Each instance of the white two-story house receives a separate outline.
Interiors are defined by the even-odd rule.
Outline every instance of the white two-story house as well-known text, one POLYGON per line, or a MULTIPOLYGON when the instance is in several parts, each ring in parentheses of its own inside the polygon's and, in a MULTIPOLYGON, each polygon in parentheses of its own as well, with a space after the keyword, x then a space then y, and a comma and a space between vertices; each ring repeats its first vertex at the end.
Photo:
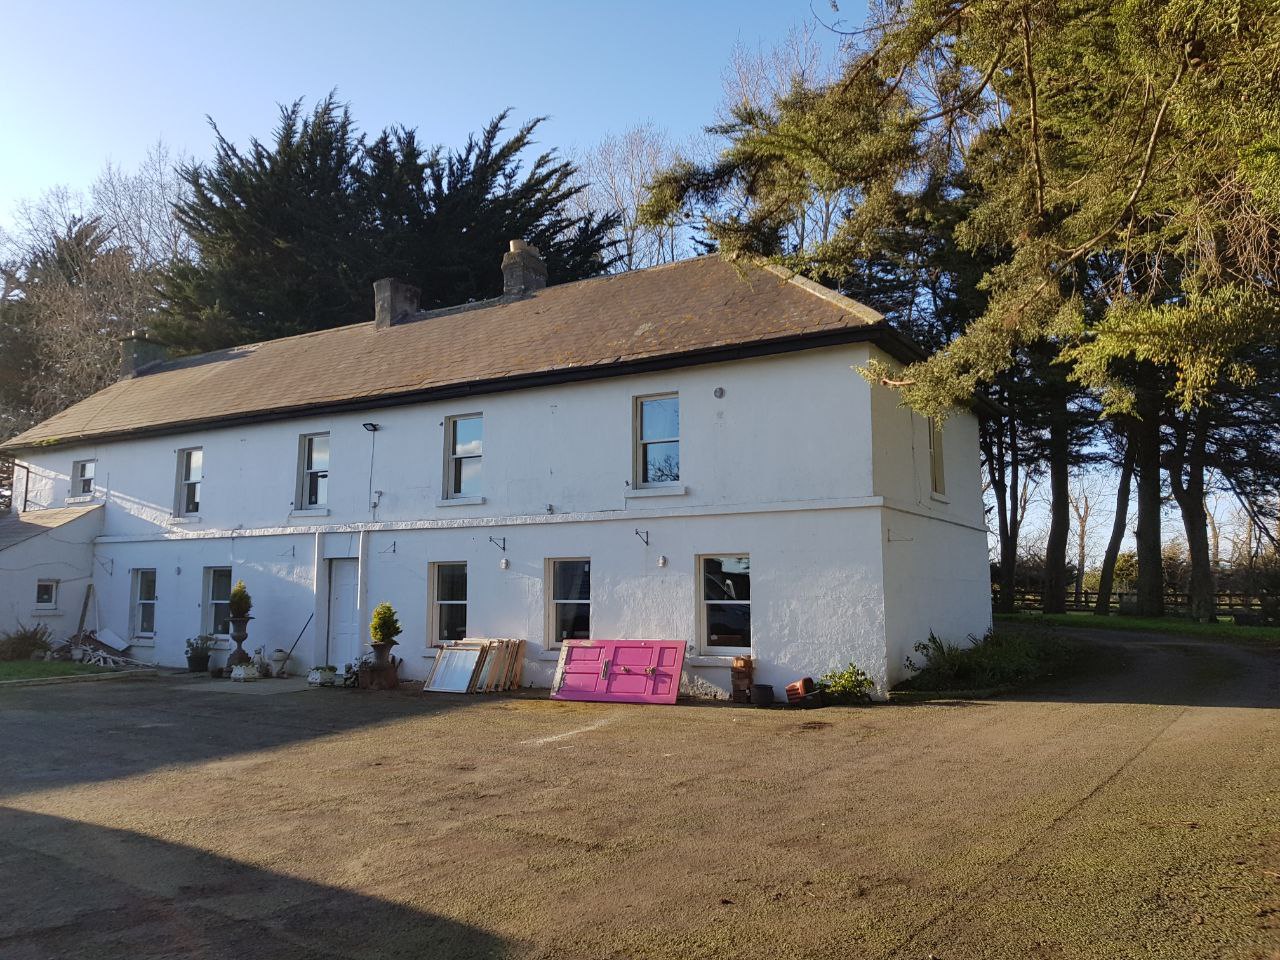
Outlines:
POLYGON ((905 675, 904 657, 931 632, 957 643, 990 627, 989 583, 975 416, 961 410, 939 430, 856 372, 871 358, 903 362, 919 354, 872 310, 780 269, 702 257, 666 266, 550 287, 537 251, 516 241, 503 261, 506 293, 493 300, 423 313, 414 289, 390 279, 376 284, 372 322, 174 360, 148 360, 146 340, 127 341, 125 378, 2 445, 16 459, 14 516, 0 523, 0 628, 41 619, 64 637, 75 630, 93 583, 88 622, 129 641, 132 657, 181 666, 185 639, 203 633, 226 637, 230 586, 242 578, 255 600, 248 648, 296 648, 291 668, 354 661, 366 651, 372 607, 388 600, 401 617, 402 676, 423 677, 437 645, 466 636, 526 638, 525 682, 546 685, 566 637, 686 639, 688 690, 725 691, 734 655, 752 655, 758 682, 780 685, 856 661, 884 689, 905 675))

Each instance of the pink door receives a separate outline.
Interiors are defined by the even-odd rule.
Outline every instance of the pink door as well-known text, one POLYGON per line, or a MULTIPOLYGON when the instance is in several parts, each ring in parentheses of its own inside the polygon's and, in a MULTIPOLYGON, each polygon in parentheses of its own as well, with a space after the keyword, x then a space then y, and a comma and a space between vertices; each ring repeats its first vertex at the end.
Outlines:
POLYGON ((567 640, 553 684, 552 697, 557 699, 587 701, 647 703, 674 703, 678 692, 685 651, 685 641, 641 640, 567 640))

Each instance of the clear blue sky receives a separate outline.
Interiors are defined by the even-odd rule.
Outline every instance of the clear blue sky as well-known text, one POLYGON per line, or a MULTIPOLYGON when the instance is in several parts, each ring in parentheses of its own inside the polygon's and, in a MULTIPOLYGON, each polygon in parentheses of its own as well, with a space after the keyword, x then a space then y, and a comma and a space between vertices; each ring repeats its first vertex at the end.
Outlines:
MULTIPOLYGON (((588 146, 604 134, 649 119, 681 138, 710 122, 722 91, 721 77, 735 43, 771 45, 816 11, 828 22, 834 17, 826 0, 655 0, 628 3, 582 0, 531 2, 331 2, 327 0, 241 0, 212 4, 149 0, 32 2, 1 0, 0 92, 0 224, 8 223, 15 203, 60 183, 84 190, 107 159, 131 168, 160 137, 174 150, 205 157, 211 141, 206 114, 235 142, 269 134, 280 103, 304 96, 310 103, 335 87, 366 132, 394 123, 417 127, 426 142, 456 145, 498 111, 511 105, 517 119, 547 114, 539 142, 560 147, 588 146)), ((861 22, 864 2, 842 2, 839 17, 861 22)))

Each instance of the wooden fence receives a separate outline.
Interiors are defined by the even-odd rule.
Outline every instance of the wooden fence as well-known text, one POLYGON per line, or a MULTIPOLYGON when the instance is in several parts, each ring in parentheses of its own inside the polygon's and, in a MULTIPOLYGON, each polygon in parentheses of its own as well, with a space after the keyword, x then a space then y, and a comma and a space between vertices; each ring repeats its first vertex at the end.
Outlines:
MULTIPOLYGON (((1255 596, 1237 592, 1220 592, 1215 594, 1217 608, 1222 614, 1256 612, 1261 611, 1261 601, 1255 596)), ((1094 591, 1082 591, 1078 597, 1072 589, 1067 591, 1066 608, 1068 612, 1093 611, 1098 599, 1098 593, 1094 591)), ((1017 609, 1040 610, 1042 603, 1042 592, 1034 589, 1015 589, 1014 604, 1017 609)), ((1167 592, 1165 596, 1165 608, 1171 612, 1189 609, 1188 593, 1182 592, 1167 592)), ((1112 592, 1109 609, 1118 612, 1123 601, 1132 600, 1132 593, 1112 592)))

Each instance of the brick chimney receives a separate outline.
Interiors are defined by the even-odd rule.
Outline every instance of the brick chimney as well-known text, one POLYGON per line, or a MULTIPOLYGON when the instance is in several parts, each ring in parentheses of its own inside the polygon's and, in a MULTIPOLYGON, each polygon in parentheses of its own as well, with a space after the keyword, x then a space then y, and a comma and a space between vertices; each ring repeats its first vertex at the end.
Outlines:
POLYGON ((504 296, 518 296, 545 288, 547 283, 547 269, 538 249, 522 240, 514 239, 510 241, 510 250, 503 256, 502 269, 504 277, 504 296))
POLYGON ((120 379, 126 379, 136 376, 148 366, 169 359, 167 346, 157 340, 151 339, 146 328, 135 328, 127 335, 121 339, 121 352, 120 379))
POLYGON ((375 329, 382 329, 402 323, 414 317, 419 312, 420 289, 404 281, 393 278, 384 278, 374 282, 375 329))

